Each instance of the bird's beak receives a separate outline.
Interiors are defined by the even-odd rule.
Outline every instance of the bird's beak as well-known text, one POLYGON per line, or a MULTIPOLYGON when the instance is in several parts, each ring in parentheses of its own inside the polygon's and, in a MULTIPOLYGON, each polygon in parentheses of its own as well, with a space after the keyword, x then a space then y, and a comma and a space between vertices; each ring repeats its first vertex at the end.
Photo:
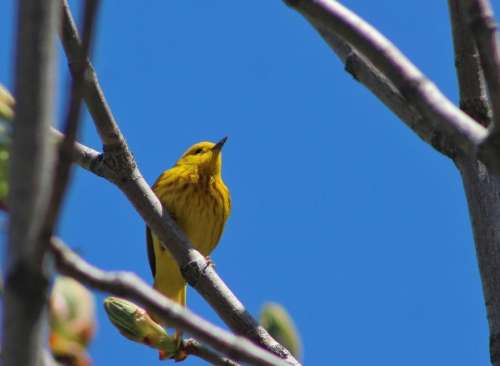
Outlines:
POLYGON ((218 153, 218 151, 219 153, 227 140, 227 137, 225 137, 223 138, 213 146, 212 150, 218 153))

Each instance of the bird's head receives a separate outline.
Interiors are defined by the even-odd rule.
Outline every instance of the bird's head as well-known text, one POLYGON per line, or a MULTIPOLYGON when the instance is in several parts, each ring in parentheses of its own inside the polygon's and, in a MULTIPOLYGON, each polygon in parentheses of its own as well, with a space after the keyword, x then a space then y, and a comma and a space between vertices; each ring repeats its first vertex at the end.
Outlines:
POLYGON ((228 138, 225 137, 216 143, 208 142, 200 142, 190 147, 181 157, 177 162, 176 166, 195 166, 201 173, 209 175, 217 175, 221 173, 222 162, 221 153, 222 148, 228 138))

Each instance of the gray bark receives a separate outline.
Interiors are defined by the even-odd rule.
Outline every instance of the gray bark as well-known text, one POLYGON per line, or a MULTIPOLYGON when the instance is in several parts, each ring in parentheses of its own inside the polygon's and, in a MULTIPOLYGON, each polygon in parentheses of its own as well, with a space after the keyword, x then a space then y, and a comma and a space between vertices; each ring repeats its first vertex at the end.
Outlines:
MULTIPOLYGON (((490 357, 492 365, 500 365, 500 178, 490 173, 483 164, 473 156, 457 156, 455 162, 460 171, 467 199, 474 236, 477 257, 488 318, 490 337, 490 357)), ((455 53, 455 62, 459 87, 461 109, 471 116, 479 123, 487 128, 491 123, 492 112, 486 93, 486 87, 480 60, 467 19, 466 8, 464 2, 455 0, 449 0, 449 6, 455 53)))

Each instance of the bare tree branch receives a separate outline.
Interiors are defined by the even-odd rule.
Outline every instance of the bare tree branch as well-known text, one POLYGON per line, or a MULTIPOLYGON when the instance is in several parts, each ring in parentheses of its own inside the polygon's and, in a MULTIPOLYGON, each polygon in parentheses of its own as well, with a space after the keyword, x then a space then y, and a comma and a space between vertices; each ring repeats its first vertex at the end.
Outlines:
POLYGON ((479 55, 476 48, 467 23, 467 18, 462 0, 448 0, 455 54, 455 63, 459 85, 460 101, 460 105, 461 109, 486 128, 491 124, 491 110, 486 93, 486 88, 484 82, 484 77, 479 60, 479 55))
POLYGON ((311 23, 336 54, 345 65, 345 70, 351 74, 356 80, 365 86, 376 96, 406 124, 411 129, 424 141, 433 146, 436 150, 449 157, 453 157, 457 153, 455 149, 454 144, 446 139, 446 132, 440 130, 439 125, 435 125, 426 119, 413 107, 408 102, 391 82, 364 57, 347 43, 342 40, 333 34, 311 22, 311 23))
POLYGON ((64 48, 71 65, 79 62, 87 62, 91 77, 86 79, 86 88, 85 99, 103 142, 103 153, 100 158, 100 164, 105 165, 108 173, 113 172, 107 178, 117 185, 128 198, 147 224, 175 258, 187 282, 201 294, 230 328, 236 333, 246 336, 264 348, 276 354, 293 364, 298 365, 298 361, 294 359, 290 352, 274 340, 263 327, 259 326, 241 303, 199 252, 195 250, 185 235, 162 206, 158 199, 142 176, 114 119, 106 102, 95 73, 88 60, 78 60, 80 44, 78 33, 73 21, 70 10, 66 3, 63 18, 63 25, 62 40, 64 48))
POLYGON ((193 355, 205 360, 213 365, 218 366, 239 366, 239 364, 232 360, 219 355, 218 353, 204 346, 199 342, 193 338, 189 338, 182 341, 182 349, 189 355, 193 355))
MULTIPOLYGON (((290 364, 273 354, 257 346, 242 336, 235 336, 197 316, 189 310, 175 303, 152 288, 132 273, 122 272, 105 272, 87 263, 63 244, 60 240, 53 238, 51 242, 51 248, 58 269, 61 273, 74 278, 87 285, 136 302, 155 314, 169 324, 184 330, 233 359, 261 366, 289 366, 290 364)), ((206 351, 198 350, 206 355, 206 351)))
POLYGON ((470 157, 461 157, 455 161, 461 173, 468 203, 473 230, 479 267, 481 275, 484 298, 488 317, 490 337, 490 357, 492 364, 496 366, 500 365, 500 226, 500 177, 493 175, 489 175, 485 166, 479 161, 470 157))
POLYGON ((489 0, 462 0, 464 3, 468 12, 470 28, 476 44, 484 74, 493 116, 493 120, 494 124, 493 133, 500 133, 500 42, 497 36, 497 27, 491 5, 489 0))
MULTIPOLYGON (((468 204, 473 229, 477 255, 483 288, 483 293, 487 311, 490 335, 490 356, 492 364, 496 366, 500 365, 500 179, 489 174, 485 166, 474 157, 460 156, 455 161, 461 173, 468 204)), ((462 1, 449 0, 449 5, 454 42, 457 73, 460 89, 460 104, 462 109, 484 126, 490 125, 491 112, 486 93, 486 89, 479 59, 467 21, 466 11, 462 1)))
MULTIPOLYGON (((87 146, 75 141, 73 148, 73 150, 70 154, 72 161, 76 163, 81 167, 88 171, 104 178, 110 181, 114 178, 114 172, 106 165, 102 164, 102 154, 95 150, 87 146)), ((61 143, 65 137, 61 132, 54 128, 52 128, 51 131, 53 137, 57 142, 61 143)))
POLYGON ((500 42, 496 32, 497 28, 492 8, 489 0, 463 0, 469 19, 469 25, 479 53, 481 64, 483 70, 491 108, 493 122, 490 127, 490 133, 485 141, 480 148, 480 157, 496 174, 500 174, 500 42))
POLYGON ((112 147, 117 146, 126 146, 125 140, 118 128, 116 122, 106 101, 97 79, 97 76, 93 67, 87 58, 82 56, 81 48, 82 46, 76 25, 71 14, 71 11, 67 0, 63 0, 62 34, 61 38, 66 54, 71 72, 75 76, 76 71, 81 68, 85 67, 87 71, 85 77, 85 92, 84 97, 88 108, 93 118, 104 122, 98 126, 98 132, 102 141, 104 146, 112 147))
MULTIPOLYGON (((64 129, 64 133, 65 137, 59 145, 59 151, 57 163, 52 186, 52 192, 48 210, 45 219, 44 227, 41 234, 41 243, 48 243, 54 231, 60 211, 64 195, 67 189, 71 173, 71 165, 72 161, 71 156, 77 137, 81 112, 83 90, 84 92, 85 63, 79 63, 74 71, 74 77, 72 80, 71 90, 67 105, 68 107, 64 129)), ((98 0, 89 0, 84 2, 83 33, 83 38, 81 51, 83 59, 87 59, 90 51, 94 33, 94 27, 97 10, 99 4, 98 0)), ((46 251, 46 246, 42 244, 39 246, 42 250, 41 256, 46 251)))
POLYGON ((446 139, 453 142, 457 149, 466 154, 474 154, 478 145, 486 136, 486 130, 468 116, 453 105, 398 49, 373 27, 339 3, 333 0, 287 0, 286 3, 298 10, 319 29, 332 33, 347 42, 366 57, 399 90, 401 94, 422 116, 427 117, 423 121, 432 122, 431 130, 438 128, 446 133, 446 139))
POLYGON ((18 2, 18 22, 16 52, 16 80, 15 91, 17 102, 11 149, 9 192, 8 203, 10 216, 6 276, 4 297, 2 343, 2 364, 9 366, 19 365, 28 366, 38 365, 42 359, 43 330, 47 282, 41 258, 35 255, 38 251, 37 247, 40 243, 37 239, 43 224, 43 218, 48 205, 52 172, 53 152, 50 142, 49 129, 53 116, 53 105, 55 58, 55 37, 57 29, 59 4, 58 0, 35 1, 23 0, 18 2))

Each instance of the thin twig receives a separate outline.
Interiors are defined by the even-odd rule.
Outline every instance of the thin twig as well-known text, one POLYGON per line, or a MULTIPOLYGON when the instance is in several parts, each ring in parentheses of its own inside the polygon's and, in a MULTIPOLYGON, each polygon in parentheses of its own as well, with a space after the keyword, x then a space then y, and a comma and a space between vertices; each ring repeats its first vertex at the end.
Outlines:
POLYGON ((196 340, 192 338, 183 340, 182 345, 182 349, 186 354, 196 356, 216 366, 239 366, 238 363, 228 358, 222 356, 218 353, 206 347, 196 340))
MULTIPOLYGON (((73 150, 70 154, 72 161, 79 165, 82 168, 92 173, 111 181, 114 176, 114 172, 106 165, 102 164, 102 154, 95 150, 87 146, 76 141, 73 146, 73 150)), ((61 132, 54 128, 51 128, 51 133, 56 142, 62 143, 64 136, 61 132)))
POLYGON ((396 86, 405 99, 410 103, 429 121, 439 126, 447 135, 447 139, 453 142, 457 149, 466 154, 474 154, 478 145, 486 136, 486 130, 464 113, 457 108, 389 41, 373 27, 335 0, 288 0, 286 2, 306 16, 316 27, 337 35, 359 51, 396 86))
MULTIPOLYGON (((500 219, 500 179, 489 174, 485 166, 474 157, 458 157, 455 161, 461 173, 468 204, 473 229, 477 255, 488 319, 490 334, 490 355, 491 363, 496 366, 500 366, 500 219)), ((462 1, 449 0, 449 5, 453 34, 457 74, 460 88, 460 104, 462 109, 485 127, 490 123, 491 111, 487 99, 485 81, 483 76, 479 59, 467 20, 465 8, 462 1)))
MULTIPOLYGON (((64 138, 60 144, 58 158, 52 186, 53 188, 48 210, 45 219, 44 227, 41 234, 41 243, 48 243, 54 231, 60 212, 64 196, 70 179, 72 162, 71 155, 75 141, 76 141, 81 117, 82 97, 84 89, 84 80, 86 69, 86 63, 79 63, 74 69, 74 76, 72 80, 71 90, 67 104, 68 108, 64 128, 64 138)), ((99 2, 98 0, 89 0, 84 2, 83 33, 82 47, 80 50, 82 59, 87 59, 90 54, 94 31, 95 20, 99 2)), ((42 257, 47 248, 44 245, 40 245, 41 251, 38 255, 42 257)))
POLYGON ((53 163, 53 146, 50 142, 49 127, 53 118, 53 107, 55 60, 55 36, 57 31, 59 0, 34 1, 24 0, 18 2, 18 9, 15 72, 16 81, 15 92, 17 102, 11 149, 8 207, 10 216, 9 224, 6 277, 2 314, 2 365, 11 366, 17 365, 30 366, 37 365, 42 356, 42 344, 44 344, 44 311, 46 300, 48 283, 42 264, 34 254, 38 251, 38 237, 43 224, 43 218, 48 205, 53 163))
POLYGON ((236 336, 210 323, 196 315, 186 308, 179 305, 157 292, 132 273, 122 272, 105 272, 89 264, 68 248, 58 238, 51 238, 51 248, 57 268, 60 272, 94 288, 111 293, 117 296, 127 298, 140 304, 166 322, 191 334, 231 358, 237 360, 260 366, 289 366, 290 364, 269 352, 257 346, 242 336, 236 336))
POLYGON ((492 112, 492 118, 493 122, 490 127, 490 133, 483 145, 480 152, 482 158, 495 173, 500 174, 500 41, 497 32, 497 27, 491 5, 489 0, 463 0, 467 10, 471 32, 474 38, 480 57, 481 65, 483 70, 492 112))
MULTIPOLYGON (((236 333, 246 336, 262 347, 276 354, 294 365, 300 365, 291 353, 273 339, 264 328, 259 325, 214 270, 213 266, 209 266, 205 257, 195 250, 185 235, 162 206, 158 199, 142 176, 114 119, 102 93, 94 70, 89 63, 91 77, 87 78, 85 99, 103 142, 103 153, 101 157, 101 163, 114 173, 108 177, 127 197, 147 224, 172 254, 179 266, 187 282, 201 294, 229 327, 236 333)), ((73 63, 77 58, 78 50, 80 46, 78 33, 73 21, 69 7, 66 6, 63 15, 63 23, 62 42, 69 61, 73 63)))
POLYGON ((80 37, 67 0, 63 0, 62 32, 61 37, 62 42, 68 61, 71 72, 74 77, 78 69, 85 65, 87 69, 85 77, 85 92, 84 97, 88 108, 92 116, 103 122, 97 126, 98 132, 103 143, 103 145, 111 147, 118 146, 124 146, 125 140, 118 127, 104 96, 103 92, 97 80, 97 76, 91 63, 82 53, 80 37))

